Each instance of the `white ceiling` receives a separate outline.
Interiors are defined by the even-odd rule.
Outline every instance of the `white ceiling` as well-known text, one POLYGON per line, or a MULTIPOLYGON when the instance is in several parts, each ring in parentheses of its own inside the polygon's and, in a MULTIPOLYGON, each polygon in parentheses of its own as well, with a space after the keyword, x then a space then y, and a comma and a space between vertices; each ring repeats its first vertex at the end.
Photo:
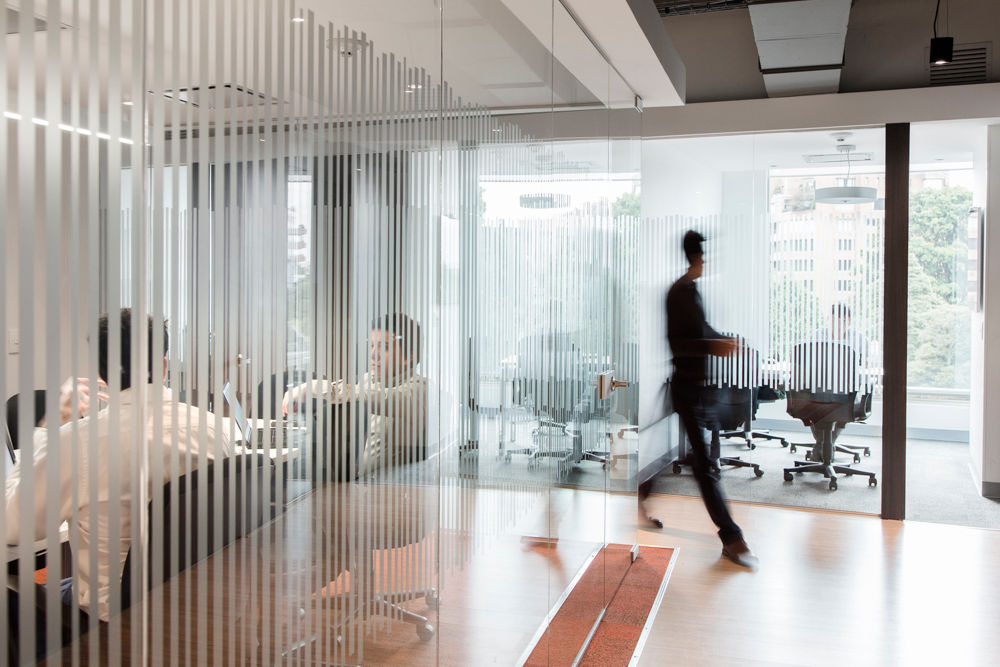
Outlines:
MULTIPOLYGON (((109 16, 104 11, 92 22, 86 12, 91 4, 61 0, 58 21, 71 27, 58 32, 54 46, 45 32, 31 32, 29 44, 18 34, 6 36, 5 63, 8 89, 14 96, 31 84, 41 98, 55 84, 68 102, 75 84, 85 91, 92 77, 99 85, 102 114, 108 114, 108 97, 132 98, 139 94, 139 65, 144 65, 145 88, 176 89, 231 84, 254 89, 303 109, 309 101, 302 69, 289 76, 288 61, 277 56, 279 32, 290 45, 298 34, 331 36, 357 38, 375 55, 388 54, 425 73, 433 84, 443 79, 463 101, 498 111, 556 108, 578 108, 632 105, 633 90, 607 63, 598 48, 579 27, 561 0, 450 0, 442 5, 438 0, 299 0, 293 13, 306 18, 306 23, 291 23, 293 9, 280 18, 274 10, 253 17, 251 2, 220 3, 197 0, 167 0, 146 4, 147 43, 141 52, 132 50, 132 17, 126 12, 119 19, 117 30, 109 30, 109 16), (34 81, 24 77, 26 60, 33 62, 34 81), (61 62, 61 81, 52 77, 54 63, 61 62), (163 54, 157 61, 147 57, 152 53, 163 54), (110 54, 115 37, 119 49, 110 54), (112 84, 121 92, 110 93, 112 84)), ((312 46, 313 59, 306 44, 295 44, 297 63, 322 60, 326 55, 318 39, 312 46)), ((627 0, 566 0, 583 7, 616 3, 621 11, 628 11, 627 0)), ((641 69, 647 73, 659 66, 659 83, 670 82, 659 62, 650 59, 641 69)), ((48 3, 34 2, 33 14, 44 16, 48 3)), ((25 0, 9 0, 8 5, 29 7, 25 0)), ((286 115, 289 109, 274 107, 272 115, 286 115)), ((635 19, 623 18, 618 24, 626 26, 635 19)))

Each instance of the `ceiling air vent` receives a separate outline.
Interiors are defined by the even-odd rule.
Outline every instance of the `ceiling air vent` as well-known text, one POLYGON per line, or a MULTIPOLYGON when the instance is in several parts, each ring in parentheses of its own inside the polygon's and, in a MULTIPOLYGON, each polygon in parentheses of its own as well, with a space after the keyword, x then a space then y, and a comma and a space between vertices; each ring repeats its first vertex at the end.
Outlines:
MULTIPOLYGON (((950 63, 940 64, 929 64, 929 86, 970 84, 987 82, 991 80, 991 62, 992 58, 990 42, 970 44, 955 45, 953 51, 953 59, 950 63)), ((925 53, 925 63, 929 60, 925 53)))
POLYGON ((654 0, 655 5, 661 17, 704 13, 734 9, 740 9, 748 7, 748 0, 654 0))

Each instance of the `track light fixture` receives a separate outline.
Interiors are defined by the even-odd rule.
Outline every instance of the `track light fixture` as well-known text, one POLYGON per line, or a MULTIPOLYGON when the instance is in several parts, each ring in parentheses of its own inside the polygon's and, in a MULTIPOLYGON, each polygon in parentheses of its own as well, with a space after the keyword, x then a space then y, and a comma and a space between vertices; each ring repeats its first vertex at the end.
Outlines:
POLYGON ((951 37, 937 37, 937 22, 941 0, 937 0, 933 29, 934 35, 930 44, 930 63, 940 65, 952 62, 954 39, 951 37))

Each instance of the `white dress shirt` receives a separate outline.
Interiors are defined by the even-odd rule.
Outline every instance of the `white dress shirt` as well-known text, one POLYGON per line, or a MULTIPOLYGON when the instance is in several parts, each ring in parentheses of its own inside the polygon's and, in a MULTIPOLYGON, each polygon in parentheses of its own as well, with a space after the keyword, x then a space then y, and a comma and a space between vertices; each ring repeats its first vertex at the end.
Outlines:
MULTIPOLYGON (((110 616, 109 599, 112 577, 120 582, 125 560, 132 543, 132 495, 133 455, 137 436, 134 426, 138 414, 133 389, 120 392, 118 437, 110 437, 111 409, 105 408, 96 414, 63 424, 58 431, 58 442, 49 444, 47 428, 35 429, 33 441, 34 490, 32 499, 23 497, 21 481, 25 459, 20 459, 6 481, 6 540, 9 545, 19 544, 21 530, 19 515, 22 503, 33 504, 34 528, 28 539, 44 539, 49 501, 58 501, 58 522, 73 521, 74 496, 77 500, 75 525, 79 538, 72 546, 79 575, 76 582, 80 609, 92 614, 95 607, 99 618, 107 622, 110 616), (47 489, 50 465, 58 465, 59 489, 47 489), (89 551, 92 543, 97 543, 97 572, 93 571, 89 551), (112 473, 120 480, 120 494, 111 497, 112 473), (110 555, 114 549, 118 554, 118 570, 112 576, 110 555), (117 541, 113 545, 110 527, 117 524, 117 541), (97 438, 93 439, 93 419, 97 421, 97 438)), ((175 402, 171 392, 164 388, 159 406, 149 385, 142 438, 151 475, 154 455, 162 458, 162 478, 157 483, 162 485, 171 479, 172 466, 171 445, 176 440, 179 461, 176 475, 197 467, 198 452, 205 450, 208 460, 227 457, 233 450, 228 427, 217 432, 215 415, 192 406, 175 402), (152 418, 158 406, 159 420, 152 418)), ((150 480, 145 495, 149 499, 153 484, 150 480)))

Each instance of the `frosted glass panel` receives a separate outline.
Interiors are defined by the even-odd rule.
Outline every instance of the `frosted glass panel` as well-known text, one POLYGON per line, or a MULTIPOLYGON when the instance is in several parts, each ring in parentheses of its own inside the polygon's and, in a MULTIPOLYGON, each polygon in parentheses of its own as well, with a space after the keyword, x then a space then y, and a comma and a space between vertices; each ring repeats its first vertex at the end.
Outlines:
POLYGON ((490 660, 512 663, 538 643, 546 617, 587 558, 605 542, 605 493, 634 488, 635 446, 608 436, 635 424, 638 131, 634 97, 560 3, 514 13, 501 3, 78 0, 27 2, 0 16, 6 66, 0 69, 3 236, 0 379, 3 434, 10 445, 0 517, 10 573, 0 595, 12 623, 0 646, 7 660, 27 664, 47 656, 72 664, 476 664, 490 660), (565 559, 532 561, 551 537, 571 471, 586 471, 593 530, 564 533, 565 559), (564 142, 525 131, 512 111, 552 112, 556 106, 598 111, 592 137, 564 142), (596 399, 595 375, 609 370, 631 386, 611 402, 596 399), (504 603, 480 603, 470 591, 491 590, 496 566, 510 579, 504 603))

